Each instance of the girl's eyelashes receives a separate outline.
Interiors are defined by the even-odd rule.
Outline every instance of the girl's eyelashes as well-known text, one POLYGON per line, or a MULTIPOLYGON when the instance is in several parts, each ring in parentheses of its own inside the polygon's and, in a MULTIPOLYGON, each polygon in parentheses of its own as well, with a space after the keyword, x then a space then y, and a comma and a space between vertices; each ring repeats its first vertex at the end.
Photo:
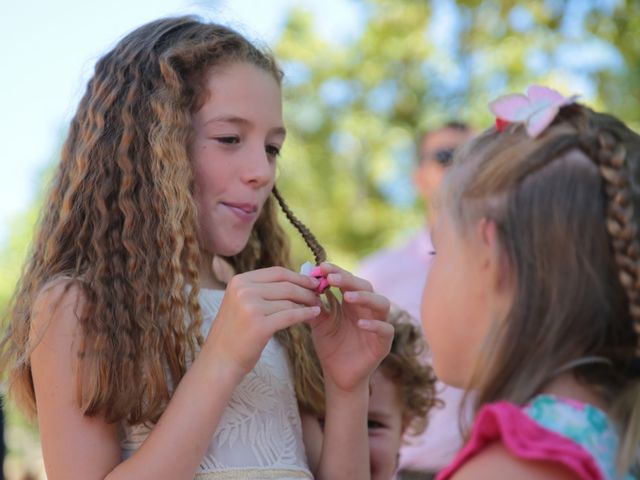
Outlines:
MULTIPOLYGON (((224 147, 233 147, 238 146, 242 142, 242 138, 238 135, 223 135, 213 137, 213 140, 219 143, 224 147)), ((271 161, 275 161, 280 155, 281 151, 281 147, 279 145, 271 144, 265 146, 265 151, 267 155, 271 161)))
MULTIPOLYGON (((232 135, 226 135, 224 136, 220 136, 214 137, 214 140, 222 144, 227 145, 235 145, 240 144, 241 140, 240 136, 232 135)), ((278 157, 281 151, 281 147, 277 145, 268 145, 264 148, 267 154, 272 157, 278 157)))
POLYGON ((436 254, 436 253, 435 249, 432 249, 428 251, 428 255, 433 256, 437 255, 436 254))
POLYGON ((239 143, 240 143, 240 137, 238 136, 219 136, 214 139, 220 143, 227 145, 235 145, 239 143))
POLYGON ((267 145, 265 149, 267 154, 271 157, 276 158, 280 155, 280 147, 279 147, 275 145, 267 145))

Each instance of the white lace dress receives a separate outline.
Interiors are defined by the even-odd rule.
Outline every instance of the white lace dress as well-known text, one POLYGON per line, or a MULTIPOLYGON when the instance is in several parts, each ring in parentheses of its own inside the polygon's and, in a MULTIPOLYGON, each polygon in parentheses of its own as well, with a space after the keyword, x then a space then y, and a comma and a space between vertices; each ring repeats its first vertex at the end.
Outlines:
MULTIPOLYGON (((292 378, 285 349, 272 337, 254 369, 237 386, 213 436, 195 478, 199 480, 230 479, 312 479, 305 456, 300 419, 292 382, 292 378)), ((203 334, 205 338, 220 307, 224 293, 220 290, 203 290, 199 293, 203 316, 203 334)), ((129 458, 149 434, 150 427, 142 425, 131 426, 123 425, 121 443, 123 458, 129 458)))

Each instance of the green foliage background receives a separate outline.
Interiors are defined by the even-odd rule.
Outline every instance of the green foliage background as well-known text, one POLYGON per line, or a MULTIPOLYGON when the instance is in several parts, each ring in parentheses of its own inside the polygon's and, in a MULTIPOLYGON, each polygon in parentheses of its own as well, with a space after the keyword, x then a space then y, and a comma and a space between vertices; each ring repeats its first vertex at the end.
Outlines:
MULTIPOLYGON (((295 212, 314 232, 327 249, 330 259, 352 269, 361 257, 421 226, 422 208, 414 197, 410 181, 416 134, 450 119, 465 120, 480 130, 493 122, 486 107, 489 100, 508 91, 523 91, 530 82, 551 85, 566 94, 585 93, 593 108, 610 110, 636 128, 640 127, 640 64, 640 2, 633 0, 432 0, 352 0, 362 19, 361 28, 340 39, 326 39, 316 31, 313 16, 300 7, 290 10, 280 39, 271 47, 285 70, 285 118, 289 134, 280 165, 278 185, 295 212)), ((0 311, 5 309, 18 278, 41 201, 38 192, 31 208, 12 223, 10 237, 0 249, 0 311)), ((27 469, 39 474, 36 433, 10 408, 7 443, 10 451, 7 467, 8 478, 19 478, 27 469)), ((291 231, 296 263, 301 263, 311 257, 296 233, 291 231)))

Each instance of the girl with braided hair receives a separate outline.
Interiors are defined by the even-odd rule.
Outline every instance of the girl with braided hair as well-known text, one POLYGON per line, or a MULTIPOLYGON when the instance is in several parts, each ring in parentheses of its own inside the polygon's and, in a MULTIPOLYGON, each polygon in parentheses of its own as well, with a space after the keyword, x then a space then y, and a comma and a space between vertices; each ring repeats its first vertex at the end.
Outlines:
POLYGON ((167 479, 368 478, 367 411, 369 377, 389 350, 394 329, 386 323, 389 301, 373 293, 369 284, 336 266, 323 262, 319 269, 330 285, 342 291, 342 304, 332 297, 332 309, 320 308, 318 279, 291 271, 287 240, 276 219, 276 201, 284 207, 322 262, 324 251, 288 208, 274 187, 277 158, 285 138, 280 87, 281 73, 272 57, 232 30, 187 16, 154 21, 131 32, 100 60, 72 122, 59 165, 11 311, 11 322, 0 352, 12 395, 24 410, 37 416, 48 479, 167 479), (326 408, 325 440, 316 440, 313 428, 302 428, 326 408), (212 268, 222 257, 235 273, 225 285, 212 268))
POLYGON ((639 479, 640 405, 639 333, 640 320, 640 136, 611 115, 598 113, 547 88, 532 86, 526 95, 503 96, 491 105, 498 117, 495 128, 490 128, 458 152, 439 195, 439 216, 432 233, 436 255, 423 293, 422 324, 432 351, 434 372, 445 382, 474 392, 475 418, 465 445, 451 465, 439 474, 438 479, 639 479))

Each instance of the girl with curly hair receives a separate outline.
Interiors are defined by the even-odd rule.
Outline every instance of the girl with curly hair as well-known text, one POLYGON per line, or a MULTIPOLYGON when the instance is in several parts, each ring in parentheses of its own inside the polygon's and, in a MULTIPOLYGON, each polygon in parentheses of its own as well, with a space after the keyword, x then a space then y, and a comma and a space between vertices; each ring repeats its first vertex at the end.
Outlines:
POLYGON ((407 313, 394 309, 388 321, 394 328, 394 336, 390 352, 383 360, 371 378, 371 391, 368 413, 368 422, 371 476, 372 480, 388 480, 394 478, 402 454, 401 449, 403 442, 423 433, 427 426, 428 417, 433 408, 443 404, 436 396, 436 378, 431 366, 424 362, 424 355, 426 347, 424 336, 407 313))
POLYGON ((154 20, 130 33, 98 62, 72 123, 35 237, 33 247, 13 301, 10 326, 2 346, 3 371, 8 375, 10 392, 24 410, 37 416, 48 479, 87 479, 350 478, 368 478, 367 411, 369 377, 389 349, 393 328, 384 322, 389 308, 387 299, 373 293, 368 283, 324 261, 324 252, 306 228, 290 212, 275 186, 276 161, 285 138, 280 87, 281 73, 272 57, 232 30, 189 17, 154 20), (322 277, 342 292, 342 302, 328 294, 330 308, 321 307, 318 279, 291 271, 287 240, 275 217, 278 202, 314 250, 322 277), (315 441, 306 425, 326 406, 325 441, 315 441), (229 279, 213 266, 226 265, 233 274, 229 279))

